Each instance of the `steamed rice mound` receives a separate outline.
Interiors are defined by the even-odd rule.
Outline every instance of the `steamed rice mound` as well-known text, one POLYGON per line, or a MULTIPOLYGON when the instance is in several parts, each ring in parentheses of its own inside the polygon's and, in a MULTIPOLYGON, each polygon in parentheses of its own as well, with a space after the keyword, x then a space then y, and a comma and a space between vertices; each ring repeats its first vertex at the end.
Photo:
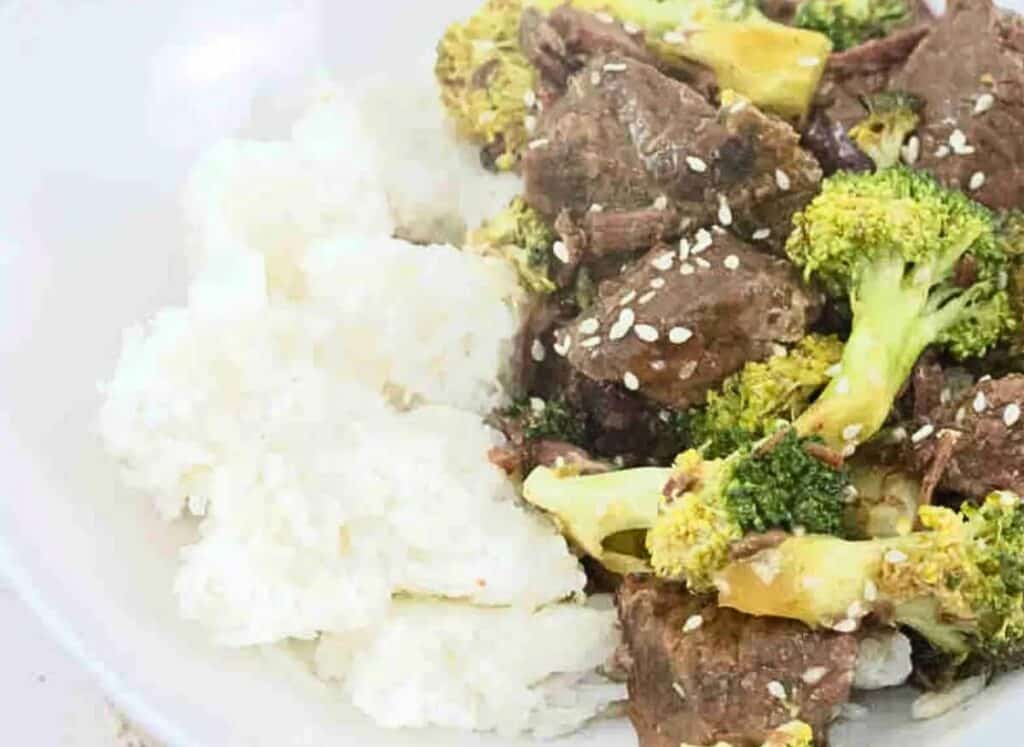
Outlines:
MULTIPOLYGON (((483 423, 483 415, 507 400, 506 369, 521 320, 521 298, 514 270, 505 263, 441 245, 419 246, 389 237, 391 233, 431 235, 468 224, 463 202, 428 203, 429 188, 407 188, 375 159, 385 149, 352 119, 355 108, 335 97, 317 107, 286 143, 226 143, 212 150, 190 181, 192 279, 186 305, 160 310, 149 322, 129 329, 100 414, 101 433, 127 484, 152 500, 166 519, 196 517, 199 536, 183 550, 175 587, 181 615, 202 625, 223 645, 242 646, 308 638, 319 641, 318 669, 373 718, 386 726, 442 726, 550 735, 571 730, 624 696, 624 688, 594 674, 618 643, 614 612, 582 605, 585 575, 553 524, 519 503, 514 485, 486 457, 504 437, 483 423), (418 221, 416 205, 429 205, 418 221)), ((449 178, 466 185, 479 178, 451 172, 449 178)))

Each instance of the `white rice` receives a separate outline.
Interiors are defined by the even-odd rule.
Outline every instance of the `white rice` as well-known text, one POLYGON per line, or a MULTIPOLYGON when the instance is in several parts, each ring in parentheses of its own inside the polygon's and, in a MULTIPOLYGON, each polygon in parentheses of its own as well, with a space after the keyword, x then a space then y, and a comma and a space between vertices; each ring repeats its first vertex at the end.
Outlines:
POLYGON ((234 141, 216 146, 197 167, 188 190, 192 276, 187 305, 160 310, 149 323, 129 329, 100 416, 101 432, 128 485, 153 499, 163 517, 199 516, 199 537, 184 550, 175 588, 182 616, 204 625, 221 644, 237 646, 322 637, 320 665, 368 715, 387 726, 447 725, 461 728, 552 734, 574 728, 625 693, 593 673, 616 646, 615 613, 580 606, 585 574, 550 521, 520 505, 513 485, 486 457, 502 439, 480 416, 506 400, 505 368, 520 321, 520 292, 511 266, 444 246, 416 246, 389 237, 394 232, 424 241, 454 239, 505 202, 508 181, 486 174, 457 147, 422 92, 404 97, 390 88, 386 94, 329 92, 296 126, 290 140, 266 143, 234 141), (350 669, 341 643, 361 645, 350 669))

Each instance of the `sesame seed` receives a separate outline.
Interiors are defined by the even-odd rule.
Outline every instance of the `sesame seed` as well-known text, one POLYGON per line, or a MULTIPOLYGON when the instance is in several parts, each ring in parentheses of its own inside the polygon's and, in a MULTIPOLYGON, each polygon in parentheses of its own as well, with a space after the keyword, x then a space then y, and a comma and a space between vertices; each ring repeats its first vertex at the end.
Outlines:
POLYGON ((652 360, 649 365, 652 370, 660 372, 665 370, 667 367, 667 363, 663 360, 652 360))
POLYGON ((590 79, 592 85, 596 87, 600 85, 602 80, 601 73, 595 70, 591 72, 590 79))
POLYGON ((683 626, 683 633, 689 633, 695 631, 702 627, 704 620, 700 614, 695 614, 688 617, 683 626))
POLYGON ((703 173, 707 171, 707 165, 705 161, 698 157, 694 156, 688 156, 685 160, 690 170, 696 173, 703 173))
POLYGON ((970 177, 969 186, 969 190, 975 191, 983 187, 986 181, 986 177, 985 172, 977 171, 970 177))
POLYGON ((987 409, 988 405, 987 399, 983 391, 979 391, 976 395, 973 401, 972 406, 975 412, 979 414, 983 413, 987 409))
POLYGON ((655 277, 650 281, 649 286, 654 289, 658 290, 664 287, 666 283, 665 279, 661 277, 655 277))
POLYGON ((636 299, 638 293, 634 290, 630 290, 619 302, 619 306, 626 306, 636 299))
POLYGON ((817 66, 821 61, 819 57, 813 56, 804 56, 797 59, 797 64, 802 67, 806 67, 811 68, 817 66))
POLYGON ((668 198, 664 195, 660 195, 654 200, 653 207, 657 210, 663 210, 667 209, 668 205, 668 198))
POLYGON ((878 592, 877 585, 871 580, 869 579, 865 581, 863 595, 864 599, 869 602, 873 602, 877 600, 878 596, 878 592))
POLYGON ((536 130, 537 122, 537 118, 532 115, 527 115, 524 119, 524 127, 528 134, 532 134, 536 130))
POLYGON ((719 203, 718 218, 721 225, 726 226, 731 225, 733 218, 731 208, 725 195, 719 195, 719 203))
POLYGON ((729 113, 734 115, 740 113, 745 110, 748 106, 749 102, 744 99, 740 99, 730 106, 729 113))
POLYGON ((835 392, 840 395, 844 395, 848 394, 850 390, 850 385, 848 377, 841 377, 836 383, 835 392))
POLYGON ((570 262, 571 258, 567 245, 562 241, 556 241, 553 246, 553 254, 558 260, 564 264, 568 264, 570 262))
POLYGON ((936 158, 943 159, 949 156, 950 150, 947 145, 940 145, 936 150, 934 154, 936 158))
POLYGON ((682 238, 679 243, 679 259, 684 260, 688 258, 690 253, 690 245, 688 239, 682 238))
POLYGON ((638 304, 645 305, 653 299, 657 292, 652 290, 646 293, 638 299, 638 304))
POLYGON ((686 700, 687 696, 685 691, 682 685, 678 682, 673 681, 672 686, 674 691, 681 699, 686 700))
POLYGON ((640 33, 641 29, 631 22, 627 22, 623 25, 623 29, 629 34, 634 35, 640 33))
POLYGON ((607 24, 611 24, 615 22, 615 18, 611 15, 605 12, 600 12, 595 14, 595 17, 602 22, 607 24))
POLYGON ((890 436, 894 443, 901 443, 907 439, 908 435, 907 431, 903 426, 898 426, 891 431, 890 436))
POLYGON ((908 165, 914 165, 917 161, 920 155, 920 139, 915 135, 910 138, 905 146, 901 147, 901 155, 904 162, 908 165))
POLYGON ((691 250, 691 254, 695 255, 703 252, 711 247, 713 240, 709 231, 702 228, 697 231, 695 243, 691 250))
POLYGON ((670 270, 674 262, 674 254, 671 252, 667 252, 660 255, 651 262, 651 264, 656 270, 666 271, 670 270))
POLYGON ((634 333, 639 339, 645 342, 656 342, 659 338, 659 332, 655 326, 644 324, 639 324, 634 327, 634 333))
POLYGON ((930 437, 934 433, 935 429, 933 425, 929 424, 925 424, 912 434, 911 439, 912 443, 918 443, 930 437))
POLYGON ((780 169, 775 169, 775 180, 779 189, 783 191, 788 191, 791 187, 791 182, 790 178, 786 172, 780 169))
POLYGON ((740 264, 740 258, 734 254, 730 254, 723 260, 723 264, 726 269, 733 271, 739 268, 740 264))
POLYGON ((588 212, 593 213, 602 213, 604 209, 602 205, 597 203, 593 203, 589 208, 588 212))
POLYGON ((855 620, 864 616, 867 612, 866 608, 860 600, 855 600, 848 606, 847 613, 847 618, 855 620))
POLYGON ((845 619, 833 625, 833 630, 843 633, 851 633, 857 630, 859 625, 856 619, 845 619))
POLYGON ((843 457, 848 458, 854 456, 856 452, 857 448, 856 443, 849 443, 842 449, 841 453, 843 457))
POLYGON ((554 350, 559 356, 564 357, 568 354, 572 344, 572 337, 567 335, 563 338, 554 342, 553 347, 554 350))
POLYGON ((788 349, 785 346, 778 343, 771 343, 772 357, 788 357, 789 353, 788 349))
POLYGON ((958 426, 962 424, 966 418, 966 408, 962 406, 958 408, 958 409, 955 415, 955 422, 958 426))
POLYGON ((1015 403, 1011 403, 1006 406, 1003 411, 1003 422, 1007 427, 1011 427, 1019 421, 1021 416, 1021 407, 1015 403))
POLYGON ((694 266, 687 262, 683 262, 680 267, 680 274, 685 275, 690 275, 694 274, 695 270, 694 266))
POLYGON ((908 560, 908 556, 904 552, 894 549, 885 552, 884 561, 890 564, 900 564, 905 562, 908 560))
POLYGON ((863 429, 863 424, 857 423, 850 424, 843 428, 842 432, 842 436, 845 441, 853 441, 859 436, 863 429))
POLYGON ((607 63, 603 65, 603 70, 607 72, 622 72, 627 70, 627 65, 623 63, 607 63))
POLYGON ((549 144, 549 140, 545 138, 540 138, 529 142, 528 147, 530 150, 534 150, 543 147, 547 146, 549 144))
POLYGON ((755 230, 752 235, 752 239, 756 241, 760 241, 768 239, 771 235, 771 231, 768 227, 755 230))
POLYGON ((949 145, 954 153, 960 153, 967 144, 967 139, 965 133, 959 128, 953 131, 949 137, 949 145))
POLYGON ((623 339, 632 327, 635 319, 635 313, 629 308, 623 308, 620 312, 617 320, 612 326, 609 332, 609 339, 613 341, 623 339))
POLYGON ((854 503, 857 499, 859 495, 859 492, 855 486, 851 485, 847 485, 843 490, 843 500, 847 503, 854 503))
POLYGON ((591 317, 582 321, 579 325, 579 332, 586 335, 591 335, 597 332, 599 328, 599 319, 591 317))
POLYGON ((991 380, 992 376, 990 374, 986 374, 982 376, 976 381, 980 384, 991 380))
POLYGON ((817 667, 812 667, 805 670, 801 678, 803 682, 809 685, 817 685, 827 674, 829 669, 819 666, 817 667))
POLYGON ((537 100, 536 93, 532 90, 527 90, 523 97, 524 104, 529 108, 531 108, 535 106, 537 100))
POLYGON ((623 377, 623 383, 626 388, 631 391, 637 391, 640 387, 640 383, 638 378, 634 373, 627 371, 623 377))
POLYGON ((665 43, 672 44, 683 44, 687 41, 685 35, 678 31, 668 31, 663 34, 662 39, 665 43))
POLYGON ((538 397, 531 397, 529 400, 530 407, 533 412, 538 413, 542 413, 546 408, 546 402, 542 399, 538 397))
POLYGON ((711 267, 711 263, 702 257, 698 257, 694 260, 697 266, 703 269, 707 269, 711 267))
POLYGON ((982 94, 977 99, 973 111, 974 116, 980 115, 992 109, 995 103, 995 97, 990 93, 987 92, 982 94))
POLYGON ((583 340, 580 344, 581 347, 589 349, 595 347, 600 344, 601 340, 601 336, 593 336, 583 340))
POLYGON ((531 346, 531 356, 534 361, 539 363, 544 361, 546 357, 546 349, 542 342, 538 339, 535 338, 531 346))
POLYGON ((672 344, 682 344, 693 338, 693 332, 688 328, 682 326, 678 326, 671 329, 669 333, 669 339, 672 344))
POLYGON ((767 690, 772 697, 781 700, 785 700, 787 696, 786 690, 783 684, 779 681, 773 680, 767 684, 767 690))

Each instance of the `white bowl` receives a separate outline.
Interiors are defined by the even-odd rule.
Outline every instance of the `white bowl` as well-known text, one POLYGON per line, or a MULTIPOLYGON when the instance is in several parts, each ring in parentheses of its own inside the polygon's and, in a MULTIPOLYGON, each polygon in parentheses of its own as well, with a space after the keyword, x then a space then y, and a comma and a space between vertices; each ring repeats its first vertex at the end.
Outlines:
MULTIPOLYGON (((0 562, 16 587, 73 654, 91 669, 130 716, 168 744, 218 747, 347 744, 438 745, 509 745, 529 742, 438 731, 394 732, 376 729, 289 659, 265 652, 224 650, 211 646, 199 629, 178 622, 170 590, 177 549, 191 531, 159 522, 144 500, 122 494, 93 432, 98 382, 110 373, 125 324, 144 318, 160 305, 183 300, 182 232, 178 195, 187 168, 200 150, 227 133, 267 134, 284 131, 310 78, 325 68, 341 79, 360 76, 438 36, 446 20, 471 12, 479 0, 376 0, 372 2, 200 0, 155 3, 109 0, 79 4, 13 1, 0 6, 0 397, 0 562)), ((968 706, 933 723, 908 724, 906 697, 873 708, 871 721, 840 727, 838 743, 844 747, 904 745, 913 741, 945 746, 1018 743, 1024 727, 1024 709, 1013 707, 1024 695, 1024 678, 1007 678, 968 706)), ((627 723, 597 725, 566 744, 611 747, 635 742, 627 723)))

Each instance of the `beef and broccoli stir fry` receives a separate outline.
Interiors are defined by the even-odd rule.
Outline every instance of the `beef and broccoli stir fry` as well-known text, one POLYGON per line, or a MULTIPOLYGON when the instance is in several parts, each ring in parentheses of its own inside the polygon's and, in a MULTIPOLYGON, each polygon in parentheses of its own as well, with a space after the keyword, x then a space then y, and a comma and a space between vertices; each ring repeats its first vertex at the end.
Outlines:
POLYGON ((523 499, 549 515, 586 561, 594 586, 615 590, 625 639, 619 662, 630 682, 630 714, 643 746, 823 744, 836 711, 851 697, 861 642, 899 628, 914 642, 915 683, 931 691, 1024 665, 1024 383, 1024 216, 1024 21, 984 0, 955 0, 941 18, 912 0, 489 0, 469 21, 452 25, 440 43, 436 70, 446 108, 488 168, 522 173, 523 194, 468 238, 470 250, 509 258, 532 300, 516 356, 519 402, 491 417, 509 439, 490 458, 521 483, 523 499))

